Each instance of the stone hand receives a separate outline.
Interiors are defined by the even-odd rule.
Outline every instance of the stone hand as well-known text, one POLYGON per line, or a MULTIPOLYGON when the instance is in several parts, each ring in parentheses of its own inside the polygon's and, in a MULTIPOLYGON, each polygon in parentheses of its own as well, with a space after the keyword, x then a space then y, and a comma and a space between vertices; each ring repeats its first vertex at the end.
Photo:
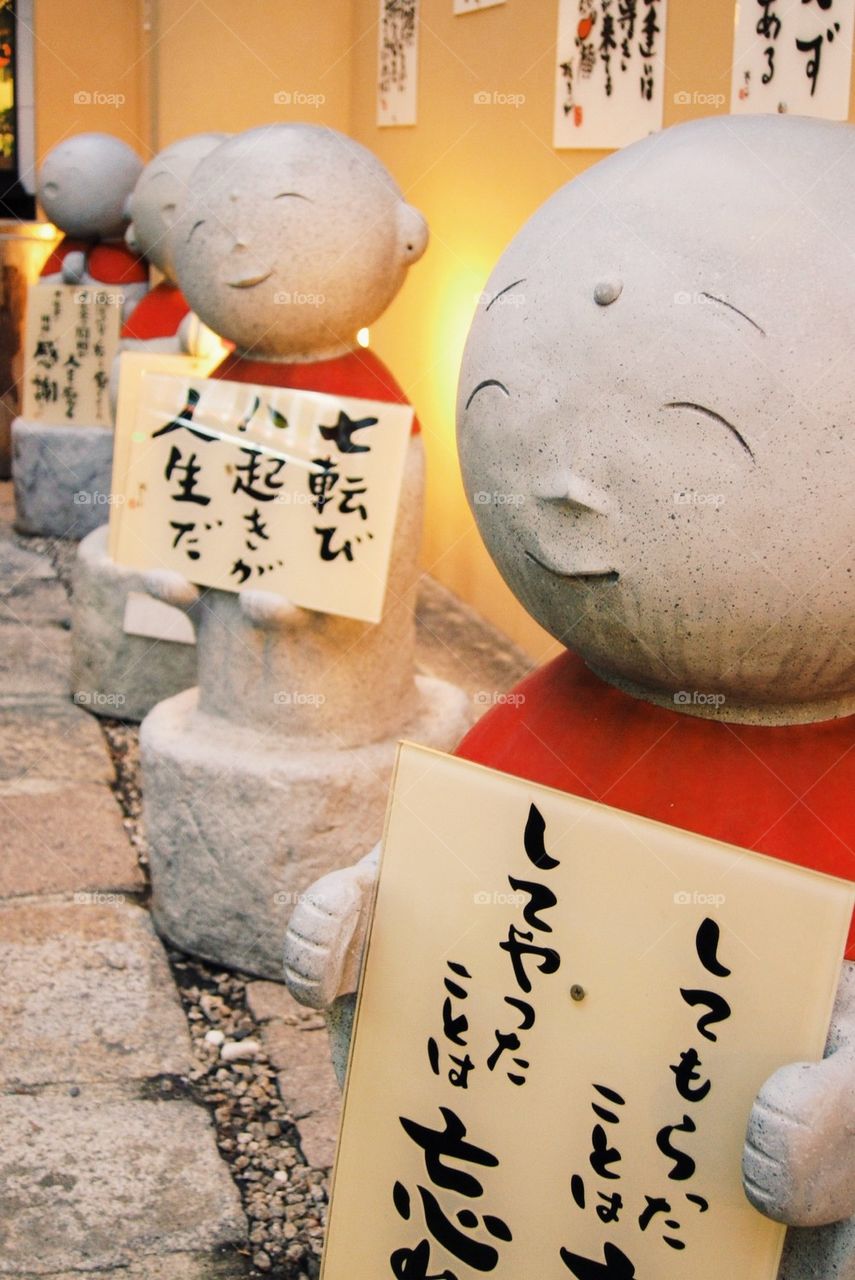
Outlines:
POLYGON ((187 580, 182 574, 172 570, 150 570, 143 575, 143 580, 146 590, 155 598, 165 603, 186 611, 190 610, 200 599, 199 588, 187 580))
POLYGON ((753 1205, 767 1216, 792 1226, 817 1226, 839 1222, 855 1214, 855 965, 845 963, 826 1056, 821 1063, 801 1063, 784 1066, 772 1075, 762 1087, 751 1112, 743 1156, 743 1178, 746 1194, 753 1205))
POLYGON ((202 353, 201 328, 201 322, 194 312, 188 312, 181 322, 177 333, 178 347, 180 353, 195 357, 202 353))
POLYGON ((317 1009, 327 1009, 339 995, 355 991, 358 981, 372 895, 376 880, 379 851, 379 845, 356 865, 327 874, 311 886, 291 915, 286 932, 284 955, 285 981, 293 996, 301 1003, 317 1009))
POLYGON ((242 615, 249 624, 261 630, 277 630, 293 628, 300 625, 309 618, 311 612, 293 604, 285 597, 272 592, 256 590, 241 591, 239 596, 242 615))
POLYGON ((62 282, 66 284, 80 284, 84 277, 86 270, 86 255, 80 250, 70 252, 63 258, 61 273, 62 282))

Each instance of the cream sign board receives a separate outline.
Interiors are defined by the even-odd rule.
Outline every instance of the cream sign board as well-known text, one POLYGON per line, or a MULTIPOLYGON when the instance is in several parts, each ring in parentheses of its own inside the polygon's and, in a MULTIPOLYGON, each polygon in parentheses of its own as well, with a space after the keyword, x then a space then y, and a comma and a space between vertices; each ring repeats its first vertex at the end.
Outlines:
POLYGON ((117 351, 122 320, 122 294, 97 288, 42 283, 28 286, 22 409, 24 419, 50 425, 112 426, 109 387, 110 370, 117 351))
POLYGON ((789 113, 844 121, 848 119, 855 21, 855 0, 802 0, 801 5, 780 0, 738 0, 733 61, 731 107, 732 113, 789 113))
POLYGON ((553 143, 556 148, 618 148, 638 140, 663 126, 667 0, 620 0, 559 0, 553 143))
POLYGON ((409 126, 417 124, 418 53, 419 45, 420 0, 379 0, 378 29, 377 113, 376 120, 378 127, 409 126))
POLYGON ((122 473, 114 472, 111 546, 118 563, 140 570, 173 569, 198 585, 235 591, 256 589, 278 594, 305 608, 376 622, 381 618, 405 456, 414 414, 410 406, 224 381, 147 373, 139 378, 137 413, 122 420, 116 446, 122 473))
POLYGON ((752 1209, 741 1187, 741 1154, 751 1102, 767 1076, 786 1062, 821 1058, 855 895, 854 886, 421 748, 404 745, 399 753, 349 1071, 322 1279, 502 1276, 502 1280, 632 1279, 775 1280, 785 1229, 752 1209))

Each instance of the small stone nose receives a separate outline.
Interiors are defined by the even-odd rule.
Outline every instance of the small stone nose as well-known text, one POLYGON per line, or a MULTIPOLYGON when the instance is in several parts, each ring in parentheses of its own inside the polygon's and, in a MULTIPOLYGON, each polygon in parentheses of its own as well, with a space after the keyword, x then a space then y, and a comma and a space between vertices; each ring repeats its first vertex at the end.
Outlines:
POLYGON ((604 516, 609 514, 613 506, 612 502, 607 492, 579 474, 571 473, 568 478, 564 479, 548 492, 541 494, 544 500, 557 505, 561 505, 582 511, 587 511, 604 516))

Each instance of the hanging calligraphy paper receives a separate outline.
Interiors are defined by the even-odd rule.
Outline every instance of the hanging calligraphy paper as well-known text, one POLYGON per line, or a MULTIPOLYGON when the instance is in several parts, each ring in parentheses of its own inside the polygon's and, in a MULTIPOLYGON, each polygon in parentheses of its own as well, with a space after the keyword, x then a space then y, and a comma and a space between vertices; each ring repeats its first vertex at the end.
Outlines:
POLYGON ((559 15, 554 123, 554 147, 561 148, 618 149, 662 128, 663 118, 667 0, 559 0, 559 15))
POLYGON ((381 127, 415 125, 417 120, 417 88, 419 21, 419 0, 379 0, 378 40, 377 124, 381 127))
POLYGON ((778 0, 742 0, 738 3, 733 63, 731 111, 735 113, 791 113, 843 121, 848 119, 855 19, 855 0, 801 0, 800 5, 778 0))

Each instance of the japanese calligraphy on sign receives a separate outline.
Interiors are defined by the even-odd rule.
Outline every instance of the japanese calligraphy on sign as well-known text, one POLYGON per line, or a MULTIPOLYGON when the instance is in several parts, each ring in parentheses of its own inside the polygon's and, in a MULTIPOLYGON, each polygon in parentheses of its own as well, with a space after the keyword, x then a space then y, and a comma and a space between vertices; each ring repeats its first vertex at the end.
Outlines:
POLYGON ((494 1272, 505 1280, 719 1279, 774 1280, 785 1229, 752 1209, 741 1188, 741 1155, 749 1109, 761 1083, 784 1062, 821 1058, 855 894, 854 886, 405 743, 399 753, 349 1072, 322 1278, 337 1280, 356 1275, 414 1280, 470 1280, 494 1272))
POLYGON ((379 33, 377 107, 377 123, 379 127, 415 125, 417 118, 417 87, 419 16, 419 0, 379 0, 379 33))
POLYGON ((798 3, 786 3, 782 0, 738 0, 734 51, 731 106, 733 113, 784 112, 845 121, 848 117, 855 17, 855 0, 802 0, 798 3))
POLYGON ((26 419, 52 425, 112 426, 109 392, 110 369, 118 347, 123 299, 119 293, 70 285, 38 283, 28 288, 22 411, 26 419))
POLYGON ((117 561, 135 569, 174 569, 195 583, 227 590, 256 589, 277 593, 303 607, 376 622, 381 617, 399 495, 413 412, 409 406, 252 385, 148 373, 141 376, 138 410, 132 419, 119 419, 113 489, 124 496, 112 506, 110 543, 117 561))
POLYGON ((559 9, 554 126, 555 148, 618 148, 635 141, 662 127, 667 9, 667 0, 559 0, 559 9))

